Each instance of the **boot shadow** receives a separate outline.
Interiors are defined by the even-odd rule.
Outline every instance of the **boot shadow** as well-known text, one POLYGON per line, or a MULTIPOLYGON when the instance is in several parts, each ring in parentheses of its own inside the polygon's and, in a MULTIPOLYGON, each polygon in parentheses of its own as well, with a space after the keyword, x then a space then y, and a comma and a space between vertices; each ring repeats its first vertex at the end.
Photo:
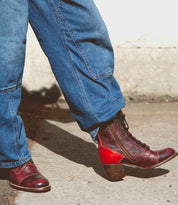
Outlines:
POLYGON ((6 169, 0 168, 0 180, 7 180, 9 178, 8 173, 8 169, 6 169))
POLYGON ((124 165, 124 168, 126 176, 131 176, 139 178, 152 178, 167 174, 168 172, 169 174, 169 170, 161 168, 157 168, 150 170, 145 170, 134 167, 131 167, 124 165))
MULTIPOLYGON (((33 140, 42 145, 51 151, 72 161, 76 163, 84 165, 87 167, 92 167, 96 173, 100 176, 104 178, 106 178, 102 165, 99 158, 97 146, 94 143, 88 142, 60 128, 45 121, 39 129, 38 132, 38 136, 36 136, 33 140)), ((134 168, 126 166, 124 166, 126 176, 131 176, 141 178, 151 178, 156 177, 167 174, 169 170, 161 168, 159 168, 151 170, 143 170, 138 168, 134 168)))
MULTIPOLYGON (((99 175, 104 178, 106 178, 103 168, 98 155, 98 150, 95 144, 84 140, 79 137, 72 134, 63 129, 51 124, 46 121, 41 121, 46 119, 66 123, 73 122, 74 120, 71 114, 69 109, 59 107, 57 101, 60 96, 60 91, 58 87, 54 86, 51 91, 45 90, 41 90, 33 93, 29 92, 24 89, 22 93, 22 102, 20 108, 20 112, 23 119, 26 130, 27 136, 31 139, 42 145, 51 151, 68 159, 76 163, 84 165, 88 167, 93 167, 94 171, 99 175), (52 103, 54 106, 48 109, 45 106, 46 103, 52 103), (38 130, 38 136, 36 136, 36 130, 38 130), (43 122, 41 127, 39 122, 43 122), (57 93, 57 96, 54 95, 57 93)), ((134 168, 126 166, 124 166, 126 176, 130 176, 142 178, 150 178, 160 176, 168 173, 170 171, 166 169, 159 168, 152 170, 142 170, 138 168, 134 168)), ((0 180, 1 178, 1 172, 0 174, 0 180)))
MULTIPOLYGON (((76 163, 84 165, 87 167, 92 167, 99 176, 105 177, 104 170, 103 172, 102 166, 99 159, 98 152, 96 145, 94 143, 88 142, 84 140, 79 137, 72 134, 64 130, 63 129, 49 123, 50 122, 43 121, 42 125, 43 126, 38 129, 38 136, 34 137, 31 138, 34 141, 40 144, 56 154, 62 156, 67 159, 76 163)), ((30 138, 31 137, 29 135, 28 138, 30 138)))

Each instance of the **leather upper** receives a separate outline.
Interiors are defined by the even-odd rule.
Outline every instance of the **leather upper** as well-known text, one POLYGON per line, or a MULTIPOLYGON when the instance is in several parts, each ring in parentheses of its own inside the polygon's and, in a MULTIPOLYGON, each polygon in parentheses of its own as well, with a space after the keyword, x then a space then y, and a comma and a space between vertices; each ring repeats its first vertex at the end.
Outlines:
POLYGON ((41 174, 37 169, 35 165, 31 159, 30 161, 21 166, 14 168, 9 171, 9 178, 10 182, 23 187, 31 187, 29 188, 36 187, 41 187, 48 186, 49 184, 48 180, 42 175, 41 174))
POLYGON ((147 145, 138 140, 134 137, 132 135, 129 131, 128 125, 125 119, 125 115, 124 115, 121 110, 118 114, 117 118, 115 119, 110 123, 103 129, 100 130, 98 134, 99 144, 99 150, 101 146, 102 146, 106 147, 119 153, 123 155, 123 159, 122 159, 121 163, 130 164, 136 165, 136 166, 144 168, 151 167, 162 162, 163 161, 176 154, 175 150, 171 148, 163 149, 164 150, 155 151, 151 150, 147 145))

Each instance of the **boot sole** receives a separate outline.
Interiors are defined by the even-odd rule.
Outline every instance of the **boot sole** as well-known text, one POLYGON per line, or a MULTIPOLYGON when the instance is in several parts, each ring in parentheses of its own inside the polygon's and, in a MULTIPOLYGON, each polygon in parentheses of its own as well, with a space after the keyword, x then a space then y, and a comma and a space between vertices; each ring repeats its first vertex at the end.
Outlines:
POLYGON ((51 186, 49 185, 44 187, 34 188, 25 187, 14 184, 10 182, 9 183, 9 184, 12 188, 23 191, 29 192, 33 192, 37 193, 46 192, 51 190, 51 186))
POLYGON ((173 153, 175 154, 171 156, 165 160, 159 163, 149 167, 140 167, 133 164, 120 163, 116 164, 103 164, 103 167, 106 175, 109 181, 118 181, 122 179, 122 178, 126 176, 125 175, 124 166, 122 165, 132 166, 130 167, 135 167, 145 170, 150 170, 158 167, 174 158, 178 155, 178 153, 173 153))

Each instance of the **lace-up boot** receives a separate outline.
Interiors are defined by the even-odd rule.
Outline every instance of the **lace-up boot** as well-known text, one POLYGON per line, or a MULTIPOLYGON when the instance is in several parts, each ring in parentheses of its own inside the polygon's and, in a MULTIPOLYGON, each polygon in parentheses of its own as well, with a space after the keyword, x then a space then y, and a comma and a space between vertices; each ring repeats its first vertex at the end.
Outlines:
POLYGON ((145 144, 138 140, 129 132, 129 128, 127 123, 125 119, 125 115, 120 111, 117 116, 117 118, 113 120, 104 127, 99 129, 101 130, 98 132, 99 156, 104 168, 105 172, 107 176, 110 181, 116 181, 122 179, 125 175, 124 171, 123 164, 128 165, 135 166, 142 169, 152 169, 157 167, 170 160, 176 156, 177 154, 174 149, 168 148, 161 150, 157 151, 153 151, 145 144))

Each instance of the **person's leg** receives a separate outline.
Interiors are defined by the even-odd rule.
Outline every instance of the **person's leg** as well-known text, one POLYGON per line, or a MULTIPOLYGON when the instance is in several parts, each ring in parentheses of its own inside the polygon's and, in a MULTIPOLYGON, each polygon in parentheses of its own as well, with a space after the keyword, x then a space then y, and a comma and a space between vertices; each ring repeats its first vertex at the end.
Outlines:
POLYGON ((10 178, 9 178, 11 186, 19 189, 29 191, 33 186, 33 191, 48 187, 49 190, 48 182, 38 171, 32 161, 30 161, 31 155, 28 148, 24 126, 21 118, 18 113, 18 110, 21 98, 21 86, 25 55, 26 36, 28 21, 28 7, 27 0, 0 0, 0 79, 0 100, 1 104, 0 115, 0 168, 8 168, 10 178))
POLYGON ((29 16, 30 22, 44 51, 49 59, 52 69, 68 103, 72 113, 82 130, 87 131, 94 130, 92 133, 94 135, 95 128, 116 116, 116 114, 125 104, 120 88, 113 75, 114 63, 114 58, 113 51, 106 27, 93 1, 89 0, 29 0, 29 16))
POLYGON ((18 114, 18 110, 21 98, 21 86, 22 76, 24 65, 25 52, 26 38, 26 33, 28 22, 28 12, 27 7, 26 0, 16 0, 18 1, 11 0, 7 1, 5 0, 1 0, 0 3, 0 79, 0 100, 1 104, 0 115, 0 168, 10 168, 15 167, 21 165, 30 160, 31 156, 27 145, 26 136, 23 123, 21 118, 18 114))
POLYGON ((30 18, 30 22, 44 51, 49 59, 54 73, 64 93, 66 99, 69 104, 72 113, 79 124, 82 130, 90 132, 94 138, 96 133, 99 144, 99 149, 100 159, 103 165, 107 175, 110 180, 118 180, 125 176, 122 164, 127 164, 137 166, 144 169, 151 169, 164 163, 175 157, 178 154, 171 148, 158 151, 151 151, 148 146, 135 139, 128 130, 126 121, 121 109, 125 105, 123 97, 118 84, 113 76, 114 60, 113 51, 111 46, 106 28, 92 0, 29 0, 30 18))

